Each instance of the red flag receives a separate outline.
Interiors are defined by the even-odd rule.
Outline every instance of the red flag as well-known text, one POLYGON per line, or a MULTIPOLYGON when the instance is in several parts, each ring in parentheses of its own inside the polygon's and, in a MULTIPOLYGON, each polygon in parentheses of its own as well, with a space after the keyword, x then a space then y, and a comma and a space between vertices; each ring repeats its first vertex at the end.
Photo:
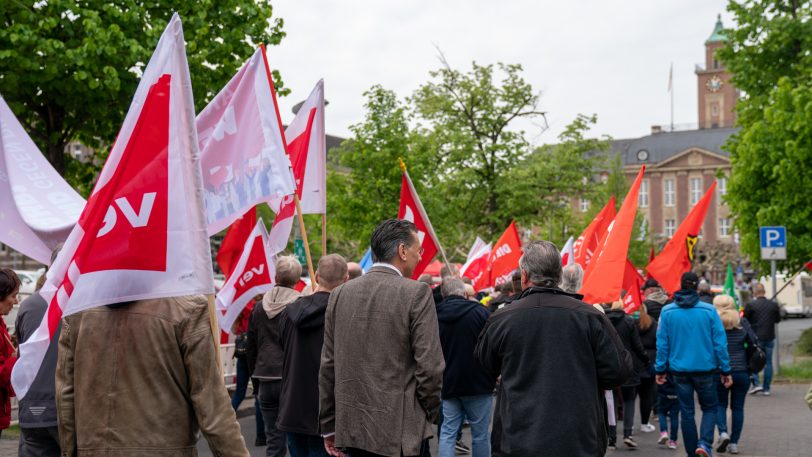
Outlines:
POLYGON ((615 207, 615 198, 613 195, 604 207, 596 216, 574 243, 573 248, 575 262, 582 266, 585 270, 589 264, 592 257, 597 251, 600 245, 600 241, 603 237, 608 227, 614 219, 616 214, 615 207))
POLYGON ((679 289, 681 274, 691 270, 695 246, 716 186, 715 180, 703 197, 697 203, 681 224, 674 235, 657 257, 649 263, 646 269, 649 274, 660 283, 663 288, 672 293, 679 289))
POLYGON ((254 225, 251 232, 244 241, 239 258, 227 280, 216 296, 217 309, 223 313, 219 319, 220 328, 224 331, 230 331, 232 324, 239 316, 243 309, 256 295, 264 293, 271 289, 274 283, 274 264, 267 247, 267 233, 263 223, 260 219, 254 225))
POLYGON ((491 286, 495 286, 510 281, 513 271, 519 267, 519 260, 522 254, 522 247, 520 238, 514 220, 509 226, 493 247, 488 261, 490 270, 489 279, 489 283, 484 287, 491 286))
POLYGON ((808 270, 812 271, 812 259, 804 264, 805 268, 810 269, 808 270))
POLYGON ((466 262, 460 269, 460 276, 471 278, 475 289, 478 291, 488 286, 482 286, 482 284, 487 282, 488 274, 488 260, 491 250, 491 244, 484 241, 477 237, 474 244, 470 250, 467 257, 466 262))
MULTIPOLYGON (((655 251, 653 245, 650 249, 649 263, 651 263, 655 257, 655 251)), ((646 277, 644 278, 648 279, 651 278, 650 272, 646 271, 646 277)))
POLYGON ((620 272, 624 271, 629 242, 634 225, 634 219, 638 204, 638 194, 643 175, 646 167, 642 166, 623 203, 613 222, 608 226, 606 235, 602 239, 600 251, 597 255, 589 264, 585 273, 584 283, 580 292, 584 297, 585 302, 593 304, 611 302, 619 299, 622 286, 623 278, 620 272))
POLYGON ((239 259, 246 241, 256 225, 257 219, 256 207, 252 207, 249 211, 234 222, 230 227, 224 238, 216 257, 216 259, 224 275, 227 277, 231 276, 232 269, 239 259))
POLYGON ((21 356, 14 367, 12 379, 16 393, 23 398, 36 375, 61 317, 99 306, 142 299, 213 293, 211 255, 205 221, 201 172, 194 120, 194 107, 181 23, 176 13, 162 35, 141 79, 121 129, 86 206, 59 255, 50 269, 40 293, 48 304, 48 311, 36 331, 20 348, 21 356))
POLYGON ((423 251, 421 260, 416 267, 413 273, 412 279, 417 279, 438 252, 440 245, 434 232, 428 217, 413 186, 412 182, 404 166, 402 166, 403 173, 402 178, 402 186, 400 196, 400 205, 398 213, 398 219, 404 219, 414 223, 418 231, 418 235, 423 251))
POLYGON ((626 294, 623 299, 624 310, 627 314, 631 314, 638 310, 643 303, 643 299, 641 295, 641 289, 644 282, 643 279, 637 270, 627 257, 624 272, 622 288, 626 290, 626 294))

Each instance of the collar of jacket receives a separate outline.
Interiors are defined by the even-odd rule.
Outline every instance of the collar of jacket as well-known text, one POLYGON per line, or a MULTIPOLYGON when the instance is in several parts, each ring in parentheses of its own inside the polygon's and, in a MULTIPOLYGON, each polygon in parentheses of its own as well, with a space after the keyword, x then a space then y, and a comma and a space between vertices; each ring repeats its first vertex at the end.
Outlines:
POLYGON ((559 288, 551 288, 536 286, 535 286, 525 289, 517 299, 522 299, 530 295, 541 293, 547 293, 554 294, 563 295, 574 298, 579 300, 583 300, 583 295, 579 294, 574 294, 568 293, 564 291, 559 288))

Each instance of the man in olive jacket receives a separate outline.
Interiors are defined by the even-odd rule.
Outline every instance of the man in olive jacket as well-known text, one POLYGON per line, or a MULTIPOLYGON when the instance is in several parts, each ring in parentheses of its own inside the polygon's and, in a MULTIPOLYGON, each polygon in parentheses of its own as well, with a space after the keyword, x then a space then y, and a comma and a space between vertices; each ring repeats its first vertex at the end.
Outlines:
POLYGON ((601 312, 581 301, 580 295, 566 293, 557 287, 561 278, 561 261, 557 248, 548 241, 535 241, 526 246, 520 264, 523 293, 509 306, 494 312, 481 333, 475 352, 484 369, 494 376, 501 375, 501 383, 498 390, 492 432, 492 455, 496 457, 522 457, 536 455, 559 457, 596 457, 604 455, 607 447, 606 410, 603 392, 622 385, 633 372, 632 360, 610 322, 601 312))
POLYGON ((56 396, 62 456, 69 457, 87 455, 184 457, 196 454, 198 431, 202 432, 215 456, 249 457, 215 357, 215 347, 211 331, 206 296, 192 296, 145 300, 95 308, 64 318, 60 337, 56 377, 56 396))
POLYGON ((380 224, 372 234, 371 249, 375 263, 365 275, 341 285, 331 292, 326 312, 324 338, 319 376, 320 414, 321 429, 327 451, 332 455, 341 455, 339 449, 347 450, 353 457, 374 455, 393 456, 424 456, 439 408, 444 362, 439 336, 438 323, 431 289, 426 284, 409 279, 421 258, 422 250, 415 225, 408 221, 391 219, 380 224))

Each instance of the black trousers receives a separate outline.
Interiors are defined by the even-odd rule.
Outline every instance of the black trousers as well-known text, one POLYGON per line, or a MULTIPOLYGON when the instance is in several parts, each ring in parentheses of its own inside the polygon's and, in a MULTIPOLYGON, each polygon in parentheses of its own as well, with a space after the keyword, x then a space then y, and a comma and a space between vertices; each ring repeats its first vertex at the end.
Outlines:
MULTIPOLYGON (((373 453, 361 449, 349 448, 347 450, 348 457, 386 457, 381 455, 373 453)), ((429 444, 429 438, 423 441, 421 448, 421 452, 416 456, 407 456, 410 457, 431 457, 430 449, 429 444)), ((402 455, 402 457, 407 457, 405 456, 402 455)))
POLYGON ((61 455, 58 431, 58 427, 31 428, 20 428, 20 436, 18 453, 19 457, 58 457, 61 455))
POLYGON ((272 381, 260 381, 259 390, 259 400, 260 408, 265 426, 266 442, 266 457, 285 457, 287 450, 285 433, 277 429, 276 424, 279 408, 279 399, 281 391, 281 380, 274 380, 272 381))

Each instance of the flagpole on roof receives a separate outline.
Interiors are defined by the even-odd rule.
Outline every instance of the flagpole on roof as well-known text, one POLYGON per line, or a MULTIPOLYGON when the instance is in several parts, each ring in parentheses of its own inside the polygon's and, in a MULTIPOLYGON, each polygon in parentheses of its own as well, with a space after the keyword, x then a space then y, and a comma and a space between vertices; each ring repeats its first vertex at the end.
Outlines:
MULTIPOLYGON (((428 217, 423 217, 430 235, 433 239, 435 241, 444 263, 449 270, 449 272, 453 271, 442 246, 434 231, 430 221, 428 217)), ((410 188, 414 188, 412 181, 409 175, 404 161, 399 156, 398 161, 403 174, 406 178, 410 188)), ((418 210, 425 215, 425 211, 419 198, 417 198, 418 210)), ((415 191, 413 191, 414 195, 417 195, 415 191)))

